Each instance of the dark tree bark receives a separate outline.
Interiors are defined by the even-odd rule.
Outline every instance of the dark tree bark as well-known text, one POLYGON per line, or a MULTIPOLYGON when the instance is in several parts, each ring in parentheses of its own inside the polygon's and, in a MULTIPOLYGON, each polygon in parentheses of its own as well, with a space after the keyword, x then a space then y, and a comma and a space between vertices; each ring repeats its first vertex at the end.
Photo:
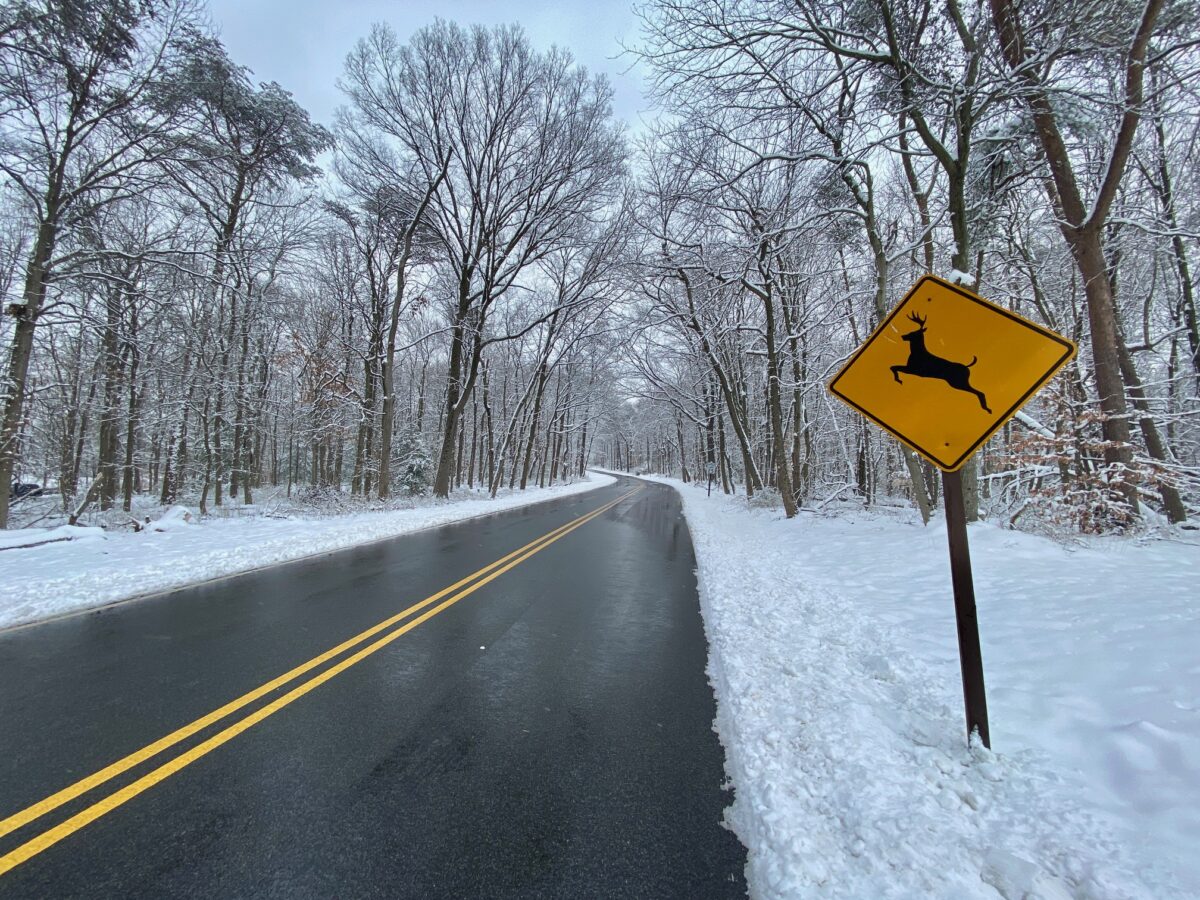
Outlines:
POLYGON ((1091 207, 1086 207, 1052 101, 1049 86, 1042 81, 1041 68, 1033 62, 1019 13, 1010 0, 989 0, 992 16, 1000 41, 1004 60, 1020 86, 1023 99, 1030 112, 1050 176, 1043 181, 1051 204, 1059 214, 1061 232, 1071 251, 1084 284, 1091 335, 1094 375, 1104 417, 1105 457, 1107 464, 1122 471, 1121 493, 1132 512, 1138 512, 1137 486, 1131 483, 1128 470, 1132 457, 1128 406, 1120 369, 1119 342, 1103 244, 1104 227, 1127 163, 1141 115, 1146 53, 1164 0, 1148 0, 1124 56, 1123 86, 1124 108, 1112 142, 1103 178, 1091 207))

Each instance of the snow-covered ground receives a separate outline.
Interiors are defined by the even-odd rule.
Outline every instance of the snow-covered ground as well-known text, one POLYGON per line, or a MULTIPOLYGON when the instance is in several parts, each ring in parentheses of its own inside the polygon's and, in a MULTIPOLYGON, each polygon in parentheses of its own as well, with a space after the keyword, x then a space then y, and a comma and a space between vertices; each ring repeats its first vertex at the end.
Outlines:
POLYGON ((795 520, 666 479, 680 490, 695 545, 720 732, 736 797, 727 821, 751 851, 747 875, 757 898, 1146 898, 1200 898, 1200 545, 1168 540, 1094 539, 1071 546, 986 524, 970 527, 994 752, 966 747, 945 528, 900 511, 803 513, 795 520))
POLYGON ((23 529, 0 533, 0 629, 274 564, 591 490, 613 483, 609 475, 592 474, 587 481, 503 495, 495 499, 456 499, 408 509, 320 517, 306 516, 187 521, 178 509, 161 517, 158 531, 152 527, 139 533, 88 528, 23 529))
MULTIPOLYGON (((736 798, 727 821, 750 850, 749 881, 754 898, 1160 899, 1200 896, 1200 623, 1200 542, 1092 538, 1069 545, 985 524, 970 528, 995 752, 966 747, 944 526, 924 527, 907 511, 803 513, 796 519, 664 479, 680 490, 695 545, 721 737, 736 798)), ((226 519, 192 523, 167 515, 160 531, 118 532, 95 529, 28 529, 0 536, 0 628, 583 491, 611 483, 609 476, 594 473, 589 482, 491 499, 468 499, 404 510, 319 517, 226 519)))

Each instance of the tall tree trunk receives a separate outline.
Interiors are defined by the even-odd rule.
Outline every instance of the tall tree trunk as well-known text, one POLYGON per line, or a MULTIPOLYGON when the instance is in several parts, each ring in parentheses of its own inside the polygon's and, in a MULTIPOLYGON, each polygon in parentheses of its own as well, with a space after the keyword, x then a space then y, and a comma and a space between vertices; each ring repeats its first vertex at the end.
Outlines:
MULTIPOLYGON (((1122 376, 1130 398, 1140 415, 1138 421, 1148 453, 1152 459, 1164 463, 1171 462, 1160 435, 1147 400, 1146 393, 1121 329, 1119 314, 1116 318, 1117 327, 1118 357, 1122 376)), ((1177 489, 1160 478, 1158 486, 1164 509, 1170 523, 1176 524, 1187 520, 1186 508, 1177 489)), ((1110 272, 1110 290, 1116 293, 1113 283, 1116 277, 1115 266, 1110 272)))
POLYGON ((204 477, 199 502, 200 515, 205 515, 207 511, 207 500, 212 480, 212 461, 213 453, 210 441, 210 401, 206 395, 204 402, 201 420, 201 430, 205 453, 205 464, 204 477))
POLYGON ((1193 373, 1197 387, 1200 388, 1200 325, 1198 325, 1195 295, 1184 241, 1178 225, 1173 183, 1167 155, 1165 132, 1161 117, 1156 113, 1154 125, 1157 145, 1159 179, 1155 185, 1166 222, 1172 233, 1171 238, 1172 252, 1181 293, 1180 311, 1189 344, 1193 373))
POLYGON ((234 426, 231 447, 230 486, 229 495, 231 499, 236 499, 241 481, 247 477, 247 465, 244 455, 245 440, 244 442, 246 412, 245 385, 249 335, 248 309, 246 309, 241 330, 241 339, 236 370, 235 389, 233 398, 234 412, 234 426))
POLYGON ((463 462, 466 434, 466 420, 465 416, 460 415, 457 440, 457 449, 455 465, 455 472, 453 482, 456 487, 461 486, 463 469, 463 462))
POLYGON ((16 311, 16 322, 11 346, 7 376, 3 384, 3 419, 0 423, 0 528, 7 528, 9 513, 9 487, 13 480, 21 450, 20 443, 29 366, 31 359, 36 322, 45 300, 50 274, 49 268, 57 237, 56 221, 58 204, 56 195, 47 198, 47 216, 39 226, 27 266, 21 304, 16 311))
MULTIPOLYGON (((876 218, 872 189, 856 190, 853 182, 848 181, 858 198, 858 202, 865 215, 865 228, 872 253, 876 280, 873 296, 874 318, 871 326, 883 320, 887 312, 887 296, 889 261, 876 218)), ((901 445, 900 451, 909 475, 910 487, 925 525, 929 523, 932 512, 932 505, 923 479, 919 477, 920 465, 914 452, 906 446, 901 445)), ((964 496, 973 494, 975 481, 964 479, 964 496)), ((865 479, 865 460, 862 475, 865 479)), ((842 263, 845 272, 844 259, 842 263)))
POLYGON ((588 428, 588 420, 585 419, 582 426, 578 467, 578 477, 585 477, 587 466, 587 450, 588 428))
MULTIPOLYGON (((767 357, 767 394, 772 442, 772 455, 774 464, 776 487, 780 494, 786 518, 795 518, 797 508, 788 467, 788 457, 784 437, 782 405, 782 394, 780 384, 780 363, 777 350, 775 312, 775 304, 771 282, 767 280, 765 289, 760 293, 765 319, 765 338, 767 357)), ((760 273, 767 279, 765 246, 759 257, 760 273)))
POLYGON ((70 461, 70 467, 66 474, 66 487, 60 490, 64 503, 64 509, 70 508, 74 503, 77 494, 87 432, 89 425, 89 410, 94 399, 97 387, 97 380, 94 376, 89 379, 89 384, 87 400, 82 406, 77 426, 74 432, 74 446, 70 461))
POLYGON ((675 417, 676 431, 676 435, 679 451, 679 455, 681 478, 684 483, 689 483, 692 479, 687 464, 686 446, 683 427, 682 417, 677 413, 675 417))
POLYGON ((468 466, 467 481, 468 488, 473 490, 475 483, 477 450, 481 447, 481 432, 479 424, 478 397, 472 397, 472 417, 470 450, 468 466))
POLYGON ((131 310, 130 342, 130 355, 127 414, 122 488, 124 512, 131 512, 133 495, 135 488, 135 469, 134 462, 136 443, 136 432, 139 410, 138 383, 141 355, 138 343, 138 323, 136 310, 131 310))
MULTIPOLYGON (((390 491, 390 462, 394 433, 395 403, 395 356, 400 314, 404 304, 407 284, 407 269, 412 253, 414 240, 428 205, 445 177, 449 163, 448 158, 436 176, 426 187, 423 197, 400 236, 400 250, 396 263, 396 281, 388 309, 388 325, 378 372, 382 397, 377 496, 382 500, 388 498, 390 491)), ((420 396, 416 428, 419 437, 422 427, 425 379, 425 364, 423 364, 420 396)))
POLYGON ((390 468, 394 431, 395 409, 395 386, 394 381, 395 351, 394 338, 388 342, 382 374, 382 388, 383 398, 380 425, 380 433, 377 494, 380 500, 387 500, 390 495, 390 468))
POLYGON ((183 402, 174 473, 169 483, 165 476, 162 500, 163 504, 175 503, 185 484, 189 459, 189 419, 198 377, 188 377, 191 360, 191 351, 189 345, 185 350, 183 369, 183 378, 189 384, 183 402))
POLYGON ((785 298, 781 305, 787 337, 785 343, 790 361, 792 381, 790 411, 791 423, 791 438, 789 456, 791 480, 798 504, 808 493, 808 486, 801 470, 801 456, 802 438, 806 429, 803 396, 803 381, 806 375, 806 362, 801 356, 805 352, 799 332, 799 312, 794 301, 790 302, 785 298))
POLYGON ((458 403, 461 395, 466 334, 462 320, 466 310, 460 310, 459 319, 452 331, 451 350, 447 371, 446 397, 444 406, 445 417, 437 460, 434 487, 434 496, 446 499, 449 495, 454 458, 458 403))
POLYGON ((98 442, 98 467, 103 480, 99 489, 98 501, 101 510, 112 509, 119 485, 118 470, 120 399, 124 365, 121 355, 120 329, 121 323, 120 289, 116 285, 108 284, 104 289, 105 320, 101 338, 104 380, 98 442))
POLYGON ((415 427, 418 432, 423 431, 426 405, 427 369, 428 364, 427 361, 422 364, 420 380, 419 380, 417 404, 415 415, 415 427))
POLYGON ((520 487, 522 491, 526 489, 531 469, 534 446, 539 428, 541 411, 545 387, 548 377, 548 372, 544 362, 539 365, 536 377, 536 385, 532 412, 521 471, 520 482, 520 487))
POLYGON ((489 487, 495 483, 496 473, 496 453, 494 423, 489 394, 489 383, 488 372, 485 367, 483 374, 483 403, 486 426, 487 440, 488 483, 489 487))
POLYGON ((1031 62, 1019 16, 1011 0, 988 0, 1005 61, 1024 89, 1022 95, 1028 107, 1050 175, 1043 181, 1052 205, 1059 214, 1060 227, 1084 282, 1091 333, 1096 386, 1104 416, 1105 460, 1111 468, 1119 470, 1122 496, 1133 513, 1139 510, 1136 484, 1131 483, 1129 467, 1132 458, 1128 407, 1120 370, 1115 309, 1107 275, 1102 231, 1125 169, 1141 114, 1146 53, 1164 0, 1147 0, 1125 57, 1124 98, 1121 120, 1113 138, 1102 180, 1090 209, 1085 205, 1046 85, 1041 82, 1040 67, 1031 62))
POLYGON ((737 436, 739 448, 742 452, 742 463, 745 470, 746 498, 754 497, 754 491, 762 491, 762 478, 754 461, 754 452, 750 448, 750 434, 746 431, 743 413, 726 372, 708 340, 708 336, 696 315, 696 306, 691 290, 691 280, 681 268, 676 275, 683 284, 690 314, 689 327, 694 332, 718 384, 733 426, 733 433, 737 436))

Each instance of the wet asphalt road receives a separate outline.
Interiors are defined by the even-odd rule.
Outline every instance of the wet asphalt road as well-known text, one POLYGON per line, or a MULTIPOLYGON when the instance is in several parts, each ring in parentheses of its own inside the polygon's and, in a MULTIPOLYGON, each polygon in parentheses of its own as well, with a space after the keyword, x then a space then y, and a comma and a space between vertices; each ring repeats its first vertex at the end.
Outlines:
MULTIPOLYGON (((195 897, 640 897, 716 898, 744 896, 745 849, 719 822, 731 797, 723 788, 723 752, 712 729, 715 703, 704 672, 706 649, 696 593, 693 550, 675 493, 665 487, 622 479, 616 485, 561 500, 283 566, 93 613, 0 634, 0 818, 7 817, 187 724, 568 522, 640 486, 637 493, 250 728, 0 877, 0 898, 195 897)), ((0 839, 0 858, 354 653, 349 649, 307 675, 0 839)))

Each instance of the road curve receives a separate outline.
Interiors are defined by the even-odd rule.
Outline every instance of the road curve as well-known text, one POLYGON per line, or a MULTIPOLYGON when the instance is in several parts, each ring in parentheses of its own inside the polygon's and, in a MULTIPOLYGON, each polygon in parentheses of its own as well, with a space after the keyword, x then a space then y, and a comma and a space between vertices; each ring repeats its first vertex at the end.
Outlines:
POLYGON ((693 550, 677 497, 669 488, 624 478, 600 490, 282 566, 0 635, 0 897, 652 897, 715 898, 744 896, 745 850, 723 826, 723 752, 712 729, 715 703, 705 675, 706 648, 696 592, 693 550))

